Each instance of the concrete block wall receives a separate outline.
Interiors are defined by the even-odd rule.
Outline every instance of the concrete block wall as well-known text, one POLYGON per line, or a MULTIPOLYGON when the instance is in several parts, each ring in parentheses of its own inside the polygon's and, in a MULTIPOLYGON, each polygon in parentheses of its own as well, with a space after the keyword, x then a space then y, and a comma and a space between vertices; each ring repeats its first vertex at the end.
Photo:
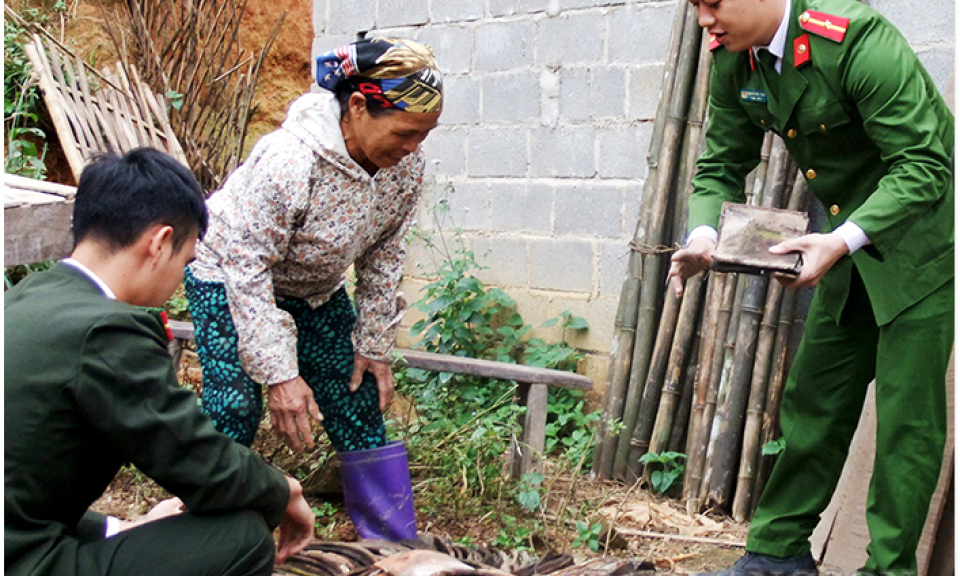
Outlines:
MULTIPOLYGON (((432 45, 445 76, 445 108, 440 125, 424 144, 431 179, 418 222, 420 228, 438 234, 429 209, 442 199, 448 203, 451 223, 444 226, 448 240, 456 226, 485 269, 478 276, 514 297, 525 320, 535 326, 565 310, 589 320, 589 332, 573 336, 571 343, 589 352, 584 371, 602 387, 605 380, 614 319, 632 237, 639 212, 646 169, 646 158, 672 22, 679 0, 327 0, 314 0, 315 54, 354 40, 358 31, 413 38, 432 45)), ((868 2, 899 26, 943 90, 951 83, 954 60, 954 3, 948 0, 872 0, 868 2)), ((411 245, 404 288, 408 301, 417 301, 431 257, 421 245, 411 245)), ((559 329, 539 330, 543 338, 560 338, 559 329)), ((419 317, 411 311, 404 322, 408 326, 419 317)), ((410 344, 409 336, 401 335, 401 344, 410 344)))

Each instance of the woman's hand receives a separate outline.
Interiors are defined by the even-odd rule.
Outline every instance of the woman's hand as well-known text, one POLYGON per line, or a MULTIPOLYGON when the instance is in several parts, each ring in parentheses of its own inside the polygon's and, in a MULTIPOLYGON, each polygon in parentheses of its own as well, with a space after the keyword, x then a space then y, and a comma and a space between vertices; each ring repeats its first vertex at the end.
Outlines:
POLYGON ((311 417, 318 422, 323 420, 312 391, 301 376, 290 380, 269 386, 268 395, 268 401, 272 427, 291 449, 298 453, 302 453, 305 445, 307 449, 312 450, 315 446, 310 419, 311 417))
POLYGON ((395 380, 389 363, 373 360, 355 353, 354 358, 354 371, 349 386, 350 392, 356 392, 359 388, 362 382, 363 374, 369 371, 375 376, 379 392, 380 410, 384 411, 392 399, 394 394, 395 380))

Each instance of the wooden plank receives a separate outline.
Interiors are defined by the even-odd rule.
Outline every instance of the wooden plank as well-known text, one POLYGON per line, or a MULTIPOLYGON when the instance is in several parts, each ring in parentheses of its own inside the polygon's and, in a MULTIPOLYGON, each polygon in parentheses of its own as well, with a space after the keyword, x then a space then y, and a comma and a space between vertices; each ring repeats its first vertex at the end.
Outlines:
POLYGON ((39 204, 4 207, 4 265, 8 266, 60 259, 67 256, 72 250, 71 222, 73 210, 73 201, 51 196, 55 201, 39 204))
MULTIPOLYGON (((398 348, 394 350, 409 367, 438 372, 446 372, 470 375, 531 384, 541 384, 561 388, 584 390, 592 390, 593 381, 585 376, 569 372, 484 360, 398 348)), ((194 339, 193 323, 171 320, 169 324, 174 337, 186 340, 194 339)))
POLYGON ((38 180, 12 174, 4 174, 3 182, 5 189, 10 188, 30 190, 52 194, 65 198, 73 198, 76 193, 76 188, 71 186, 38 180))
POLYGON ((9 188, 4 187, 4 208, 28 205, 49 204, 65 201, 62 197, 37 191, 23 189, 9 188))
POLYGON ((519 404, 528 408, 522 421, 520 441, 514 444, 512 448, 513 455, 513 477, 519 479, 527 472, 540 470, 545 444, 548 396, 549 392, 547 385, 532 383, 520 383, 518 390, 519 404))

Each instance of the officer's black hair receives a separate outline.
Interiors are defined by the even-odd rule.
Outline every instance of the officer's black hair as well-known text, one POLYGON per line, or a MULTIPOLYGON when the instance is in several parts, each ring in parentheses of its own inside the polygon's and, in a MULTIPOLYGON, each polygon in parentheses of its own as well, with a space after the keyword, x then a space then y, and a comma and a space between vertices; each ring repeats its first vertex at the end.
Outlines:
POLYGON ((208 218, 202 190, 190 170, 165 153, 151 148, 137 148, 121 156, 110 153, 97 155, 83 170, 77 189, 73 217, 74 246, 87 238, 104 242, 110 250, 117 251, 131 246, 152 225, 159 223, 173 227, 173 247, 177 252, 194 230, 201 239, 207 229, 208 218))

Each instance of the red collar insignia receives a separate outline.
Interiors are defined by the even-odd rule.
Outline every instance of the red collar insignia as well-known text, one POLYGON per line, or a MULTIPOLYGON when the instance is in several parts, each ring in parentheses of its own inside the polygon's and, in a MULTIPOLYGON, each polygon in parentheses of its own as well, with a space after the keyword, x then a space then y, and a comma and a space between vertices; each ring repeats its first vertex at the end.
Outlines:
POLYGON ((799 16, 800 27, 805 30, 837 42, 842 42, 846 33, 850 21, 849 19, 812 10, 807 10, 799 16))

